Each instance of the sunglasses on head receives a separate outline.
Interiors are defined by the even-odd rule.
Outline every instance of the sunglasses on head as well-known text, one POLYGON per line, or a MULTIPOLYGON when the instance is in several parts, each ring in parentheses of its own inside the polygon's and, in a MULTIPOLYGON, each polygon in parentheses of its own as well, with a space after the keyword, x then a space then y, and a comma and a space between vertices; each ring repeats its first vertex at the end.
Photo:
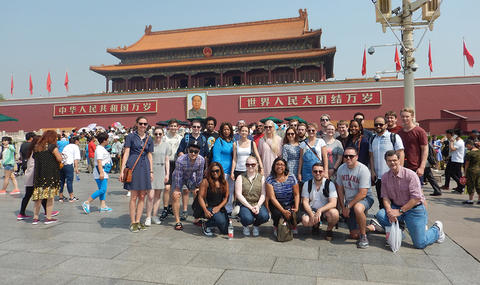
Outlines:
POLYGON ((145 122, 146 123, 139 122, 138 124, 141 126, 146 126, 149 124, 145 122))
POLYGON ((256 165, 256 163, 246 163, 246 167, 255 167, 256 165))
POLYGON ((220 173, 220 169, 213 169, 212 168, 211 173, 218 173, 216 174, 220 173))
POLYGON ((198 152, 200 151, 195 149, 191 149, 190 148, 189 153, 196 154, 200 153, 198 152))
POLYGON ((344 155, 342 156, 346 159, 352 159, 357 155, 344 155))

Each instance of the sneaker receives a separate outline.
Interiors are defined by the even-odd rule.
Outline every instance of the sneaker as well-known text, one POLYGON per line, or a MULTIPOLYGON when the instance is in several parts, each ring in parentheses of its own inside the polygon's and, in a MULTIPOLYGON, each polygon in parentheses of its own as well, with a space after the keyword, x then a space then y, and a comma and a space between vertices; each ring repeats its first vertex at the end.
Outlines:
POLYGON ((112 210, 112 209, 106 206, 107 207, 100 208, 99 211, 102 212, 111 212, 112 210))
POLYGON ((325 239, 328 241, 332 241, 333 237, 333 231, 331 230, 327 230, 326 233, 325 239))
POLYGON ((6 194, 6 190, 0 190, 0 194, 2 195, 6 194))
POLYGON ((32 221, 32 225, 37 225, 39 221, 39 219, 33 219, 32 221))
POLYGON ((155 216, 153 217, 152 218, 152 222, 157 225, 161 224, 161 219, 160 221, 159 217, 155 216))
POLYGON ((52 217, 54 217, 58 215, 59 213, 59 211, 52 211, 51 216, 52 217))
POLYGON ((260 233, 259 228, 258 226, 253 226, 252 234, 254 237, 258 237, 260 233))
POLYGON ((31 218, 31 216, 19 214, 17 216, 17 220, 22 220, 26 219, 31 218))
POLYGON ((357 242, 357 248, 364 249, 368 248, 369 246, 369 242, 367 236, 368 235, 361 235, 359 240, 357 242))
POLYGON ((377 219, 371 219, 369 223, 369 225, 373 225, 375 229, 375 232, 384 233, 385 233, 385 229, 382 226, 378 221, 377 219))
POLYGON ((162 221, 166 219, 168 216, 168 210, 166 209, 164 209, 161 214, 160 216, 160 220, 162 220, 162 221))
POLYGON ((277 227, 274 226, 274 229, 273 234, 276 238, 277 236, 277 232, 278 234, 277 229, 277 227))
POLYGON ((440 221, 435 221, 433 225, 439 229, 439 237, 436 242, 438 243, 442 243, 444 242, 446 237, 443 228, 443 223, 440 221))
POLYGON ((63 197, 59 197, 58 200, 58 202, 64 202, 65 199, 67 199, 63 197))
POLYGON ((473 205, 474 203, 474 201, 472 200, 465 200, 467 201, 463 201, 462 204, 464 204, 473 205))
POLYGON ((138 224, 136 223, 134 223, 130 225, 129 230, 134 233, 140 232, 139 231, 138 224))
POLYGON ((140 223, 142 222, 138 223, 137 222, 138 228, 138 229, 143 231, 147 230, 147 228, 144 223, 140 223))
POLYGON ((56 223, 57 221, 58 220, 53 218, 49 219, 47 217, 44 221, 44 224, 48 225, 49 224, 56 223))
POLYGON ((20 194, 20 190, 19 189, 15 189, 13 190, 8 194, 13 195, 20 194))
POLYGON ((174 215, 173 212, 172 206, 170 204, 167 209, 169 215, 174 215))
POLYGON ((129 191, 127 191, 126 197, 130 197, 131 196, 131 192, 129 191))
POLYGON ((292 229, 292 233, 295 235, 299 234, 298 233, 298 229, 296 227, 292 229))
POLYGON ((208 236, 212 236, 213 234, 210 228, 206 226, 206 223, 204 222, 202 222, 202 231, 204 235, 208 236))
POLYGON ((445 190, 449 190, 449 187, 448 187, 444 185, 445 186, 441 186, 440 189, 445 190))
POLYGON ((86 200, 84 203, 83 201, 82 207, 85 213, 85 214, 89 214, 90 212, 90 206, 88 202, 87 204, 86 200))
POLYGON ((70 198, 69 197, 69 201, 70 203, 80 200, 78 198, 74 197, 70 198))
POLYGON ((250 228, 248 226, 244 226, 243 229, 243 235, 246 236, 250 236, 250 228))
POLYGON ((186 220, 188 216, 188 212, 187 211, 183 211, 180 217, 181 222, 182 221, 185 221, 186 220))
POLYGON ((151 217, 147 217, 145 220, 144 226, 145 225, 146 227, 150 227, 151 225, 151 217))

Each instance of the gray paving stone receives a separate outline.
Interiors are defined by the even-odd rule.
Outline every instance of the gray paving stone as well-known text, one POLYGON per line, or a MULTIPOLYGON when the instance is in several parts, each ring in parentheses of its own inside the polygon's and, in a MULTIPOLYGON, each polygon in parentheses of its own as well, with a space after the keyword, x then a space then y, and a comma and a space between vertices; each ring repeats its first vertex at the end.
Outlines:
POLYGON ((100 285, 139 285, 164 284, 162 283, 156 283, 146 282, 127 280, 108 278, 93 277, 87 276, 79 276, 71 282, 70 281, 69 285, 93 285, 91 284, 100 285))
POLYGON ((97 243, 102 243, 107 241, 119 235, 118 234, 104 233, 88 232, 70 231, 68 232, 61 233, 57 235, 52 239, 60 242, 64 241, 69 242, 76 242, 97 243))
POLYGON ((78 257, 74 257, 69 260, 58 265, 53 270, 60 274, 67 272, 74 274, 85 276, 103 277, 112 278, 121 278, 138 269, 142 265, 139 263, 124 261, 105 259, 94 258, 78 257))
POLYGON ((478 262, 469 255, 466 255, 462 257, 440 256, 433 256, 431 257, 433 261, 447 277, 453 284, 480 284, 480 263, 478 262))
POLYGON ((364 264, 363 267, 364 267, 368 282, 369 281, 383 282, 390 283, 413 284, 450 284, 449 280, 444 276, 440 270, 433 270, 427 269, 406 267, 378 265, 364 264))
POLYGON ((92 257, 105 258, 110 259, 124 251, 125 251, 125 247, 116 246, 112 246, 106 243, 97 243, 93 247, 91 243, 82 243, 76 242, 74 243, 70 243, 63 245, 59 243, 58 247, 52 250, 51 253, 59 254, 63 255, 76 256, 92 257))
POLYGON ((308 285, 317 284, 316 278, 314 277, 295 275, 283 274, 269 273, 257 272, 234 270, 226 270, 225 272, 218 281, 215 285, 253 285, 257 284, 268 285, 293 285, 291 284, 300 285, 308 285))
POLYGON ((293 275, 312 276, 318 277, 335 278, 340 276, 344 279, 357 280, 366 280, 363 268, 361 264, 340 262, 327 260, 323 261, 292 258, 287 258, 283 257, 277 259, 271 272, 293 275))
POLYGON ((209 268, 201 268, 197 267, 170 265, 166 264, 160 266, 156 264, 149 264, 138 269, 122 279, 152 282, 157 282, 171 284, 185 284, 192 285, 196 284, 201 285, 215 284, 215 283, 224 271, 223 269, 209 268))
POLYGON ((392 284, 390 283, 382 283, 376 282, 360 281, 350 280, 340 279, 326 278, 318 277, 317 280, 317 285, 329 284, 330 285, 346 285, 344 284, 353 285, 381 285, 392 284))
POLYGON ((240 239, 233 240, 229 240, 222 237, 209 238, 205 237, 203 239, 199 239, 192 242, 185 242, 184 240, 180 240, 172 244, 171 247, 177 249, 181 249, 199 251, 210 251, 230 253, 238 253, 243 248, 243 244, 241 243, 240 239))
POLYGON ((40 253, 49 253, 53 250, 59 246, 59 242, 54 240, 41 240, 22 238, 14 238, 0 244, 0 249, 8 250, 13 251, 24 251, 40 253))
POLYGON ((181 250, 169 248, 157 248, 153 249, 149 247, 137 246, 131 246, 113 259, 118 260, 125 260, 147 264, 155 263, 158 264, 173 264, 184 265, 193 259, 194 256, 199 253, 194 251, 181 250))
POLYGON ((276 259, 275 257, 264 256, 256 255, 243 255, 239 254, 231 255, 227 255, 220 253, 200 252, 188 265, 200 267, 243 270, 269 272, 271 269, 276 259))
POLYGON ((25 252, 12 252, 5 255, 0 256, 0 267, 15 269, 20 268, 27 268, 32 271, 36 271, 45 270, 49 268, 53 267, 62 262, 70 258, 69 256, 56 255, 52 254, 37 253, 25 252))
POLYGON ((446 242, 440 243, 442 244, 436 243, 430 245, 424 249, 427 254, 437 256, 441 256, 462 257, 468 255, 462 248, 450 239, 447 237, 445 241, 446 242))
POLYGON ((287 243, 282 243, 271 241, 261 245, 253 246, 244 246, 240 251, 242 254, 253 255, 269 256, 280 257, 301 258, 306 259, 318 259, 318 247, 312 246, 307 247, 295 245, 287 243))
POLYGON ((3 255, 10 253, 9 251, 5 250, 0 250, 0 256, 3 255))

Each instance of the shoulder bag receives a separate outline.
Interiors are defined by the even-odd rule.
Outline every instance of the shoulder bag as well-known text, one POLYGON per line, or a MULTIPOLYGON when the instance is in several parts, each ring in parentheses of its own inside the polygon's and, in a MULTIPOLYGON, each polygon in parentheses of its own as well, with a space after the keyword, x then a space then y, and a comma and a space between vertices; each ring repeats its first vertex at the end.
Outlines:
POLYGON ((123 178, 122 182, 125 183, 129 183, 132 181, 132 177, 133 171, 137 164, 140 158, 143 153, 146 146, 148 142, 149 136, 150 135, 146 134, 147 137, 144 145, 132 168, 129 168, 125 167, 123 173, 123 178))

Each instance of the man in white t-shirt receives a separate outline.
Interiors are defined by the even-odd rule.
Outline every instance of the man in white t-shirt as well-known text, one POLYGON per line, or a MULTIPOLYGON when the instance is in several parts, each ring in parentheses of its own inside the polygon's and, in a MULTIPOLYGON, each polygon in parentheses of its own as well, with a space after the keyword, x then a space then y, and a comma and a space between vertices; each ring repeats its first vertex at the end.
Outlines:
POLYGON ((304 184, 301 195, 302 199, 302 204, 304 211, 302 218, 302 224, 307 227, 312 227, 312 233, 318 232, 321 221, 323 220, 328 222, 325 239, 331 241, 333 237, 333 227, 338 223, 339 217, 339 213, 336 208, 337 202, 337 193, 334 182, 327 180, 323 175, 324 169, 321 163, 317 162, 312 166, 313 179, 304 184), (326 184, 328 184, 328 189, 325 189, 326 184))
POLYGON ((386 152, 393 149, 396 153, 402 166, 404 161, 404 148, 403 143, 399 135, 392 133, 387 130, 387 126, 385 118, 381 116, 377 116, 374 120, 374 126, 375 134, 370 139, 369 145, 370 161, 370 168, 372 177, 372 181, 374 181, 380 209, 384 209, 383 200, 381 197, 381 176, 390 170, 386 163, 384 157, 386 152))
POLYGON ((455 130, 449 129, 446 132, 447 139, 449 140, 450 160, 448 161, 447 166, 445 172, 446 172, 445 179, 445 184, 442 189, 449 189, 450 178, 453 178, 457 183, 457 187, 453 189, 453 192, 463 193, 464 185, 460 184, 460 179, 462 176, 462 166, 464 162, 465 148, 464 140, 460 137, 461 133, 458 129, 455 130))
POLYGON ((69 144, 64 147, 62 151, 63 161, 64 166, 60 171, 60 183, 59 198, 59 202, 63 202, 67 199, 63 197, 63 192, 65 181, 67 185, 67 190, 69 194, 68 202, 74 202, 79 199, 74 196, 73 189, 73 183, 74 175, 79 173, 78 164, 80 160, 80 150, 78 146, 79 142, 79 137, 73 137, 69 139, 69 144))
POLYGON ((350 237, 355 239, 359 238, 357 242, 357 247, 363 249, 368 247, 369 243, 366 234, 366 212, 370 209, 374 202, 371 188, 371 177, 369 169, 364 165, 358 161, 358 154, 356 149, 352 147, 347 147, 344 152, 344 159, 345 163, 340 166, 337 172, 337 189, 339 198, 339 202, 342 209, 342 213, 345 218, 350 231, 350 237))

